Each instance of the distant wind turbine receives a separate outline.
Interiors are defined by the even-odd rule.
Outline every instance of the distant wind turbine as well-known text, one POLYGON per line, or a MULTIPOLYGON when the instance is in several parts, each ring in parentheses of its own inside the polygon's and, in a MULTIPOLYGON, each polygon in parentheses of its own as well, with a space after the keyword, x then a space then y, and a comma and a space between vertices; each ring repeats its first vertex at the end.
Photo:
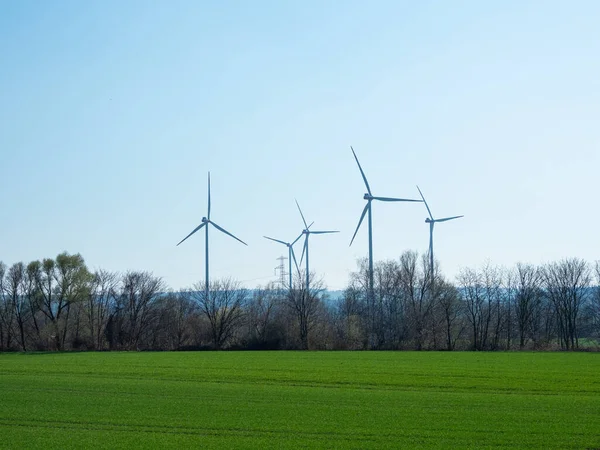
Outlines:
POLYGON ((311 231, 309 227, 313 225, 307 225, 305 218, 296 199, 296 203, 301 216, 305 227, 302 232, 302 235, 305 235, 305 239, 301 259, 301 263, 306 253, 306 289, 307 295, 309 292, 310 281, 309 278, 309 247, 308 243, 310 234, 326 234, 337 233, 340 231, 311 231))
POLYGON ((367 191, 363 197, 367 202, 363 210, 357 227, 350 243, 351 246, 360 227, 365 216, 368 211, 368 234, 369 256, 369 292, 372 293, 374 288, 373 252, 372 233, 372 214, 371 207, 372 209, 371 201, 376 200, 386 202, 421 202, 421 200, 399 198, 381 197, 373 196, 369 184, 357 157, 351 145, 351 149, 365 184, 367 191))
POLYGON ((245 245, 247 245, 246 243, 221 227, 214 222, 210 220, 211 208, 211 199, 210 176, 210 171, 208 174, 208 208, 207 217, 203 217, 200 225, 197 227, 176 245, 178 246, 199 230, 205 227, 205 288, 207 301, 209 297, 209 253, 208 224, 210 224, 220 231, 235 239, 245 245))
POLYGON ((417 188, 421 196, 429 214, 429 217, 425 219, 425 222, 429 224, 430 230, 429 252, 430 266, 430 272, 432 275, 432 280, 434 273, 434 267, 433 244, 433 236, 434 224, 438 222, 443 222, 452 220, 464 217, 464 215, 455 216, 439 219, 434 219, 434 218, 428 205, 418 185, 417 188))
POLYGON ((299 274, 300 272, 299 267, 294 253, 293 246, 304 234, 301 234, 291 243, 280 240, 266 236, 263 237, 270 240, 284 245, 288 248, 289 256, 288 258, 289 262, 289 289, 292 290, 293 286, 292 259, 299 274))

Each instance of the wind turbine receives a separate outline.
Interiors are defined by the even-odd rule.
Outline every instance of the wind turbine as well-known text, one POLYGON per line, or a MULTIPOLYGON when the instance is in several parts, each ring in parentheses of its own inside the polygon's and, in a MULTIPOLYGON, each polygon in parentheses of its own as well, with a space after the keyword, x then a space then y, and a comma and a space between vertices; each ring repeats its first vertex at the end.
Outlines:
POLYGON ((417 188, 420 194, 429 214, 429 217, 425 219, 425 222, 429 224, 430 230, 429 254, 430 262, 430 269, 433 280, 434 268, 433 245, 433 232, 435 223, 448 221, 464 217, 464 215, 455 216, 438 219, 434 219, 434 218, 428 205, 418 185, 417 188))
POLYGON ((291 243, 280 240, 266 236, 263 237, 270 240, 284 245, 288 248, 289 256, 288 258, 289 262, 289 288, 291 291, 293 287, 292 259, 294 263, 299 274, 300 272, 299 267, 294 253, 293 246, 304 234, 301 234, 291 243))
POLYGON ((363 197, 367 202, 360 217, 358 225, 350 243, 351 246, 359 229, 366 214, 368 213, 368 234, 369 256, 369 291, 372 292, 374 288, 373 252, 372 235, 372 201, 375 200, 386 202, 421 202, 421 200, 398 198, 383 197, 373 196, 369 184, 357 157, 351 145, 351 149, 358 166, 367 190, 363 197))
POLYGON ((302 235, 305 235, 305 239, 301 259, 301 263, 306 253, 306 289, 307 295, 309 292, 309 285, 310 287, 309 278, 309 249, 308 242, 310 234, 326 234, 337 233, 340 231, 311 231, 309 227, 313 224, 309 225, 308 226, 297 200, 295 200, 299 211, 303 221, 305 227, 302 232, 302 235))
POLYGON ((209 224, 213 226, 218 230, 228 235, 245 245, 247 245, 246 243, 221 227, 214 222, 210 220, 211 206, 210 174, 208 171, 208 209, 207 216, 202 218, 201 224, 197 227, 176 245, 178 246, 199 230, 205 227, 205 288, 207 301, 209 297, 209 241, 208 236, 209 224))

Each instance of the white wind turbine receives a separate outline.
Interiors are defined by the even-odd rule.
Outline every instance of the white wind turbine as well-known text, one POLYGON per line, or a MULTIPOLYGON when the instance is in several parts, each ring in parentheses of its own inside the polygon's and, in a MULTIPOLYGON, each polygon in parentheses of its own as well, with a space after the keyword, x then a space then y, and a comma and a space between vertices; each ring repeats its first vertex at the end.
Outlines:
POLYGON ((428 205, 418 185, 417 188, 421 196, 429 214, 429 217, 425 219, 425 222, 429 224, 430 232, 429 250, 430 268, 430 272, 433 280, 434 276, 434 267, 433 244, 433 232, 435 223, 448 221, 464 217, 464 215, 455 216, 438 219, 434 219, 434 218, 428 205))
POLYGON ((288 249, 289 257, 288 256, 289 264, 289 289, 292 290, 293 286, 292 259, 299 274, 300 272, 299 267, 294 253, 293 246, 304 234, 301 234, 291 243, 280 240, 266 236, 263 237, 272 241, 285 245, 288 249))
POLYGON ((373 253, 372 230, 372 201, 374 200, 386 202, 421 202, 421 200, 373 196, 368 182, 363 170, 351 145, 351 149, 361 174, 367 190, 363 197, 367 202, 363 210, 357 227, 350 243, 351 246, 365 216, 368 212, 368 229, 369 273, 369 293, 372 294, 374 287, 373 253))
POLYGON ((306 253, 306 292, 308 296, 310 284, 309 279, 309 247, 308 243, 310 234, 326 234, 337 233, 340 231, 311 231, 309 227, 313 225, 308 225, 305 219, 297 200, 296 199, 296 203, 301 216, 305 227, 302 231, 302 235, 305 235, 305 239, 302 253, 301 262, 306 253))
POLYGON ((211 211, 211 200, 210 177, 210 171, 208 174, 208 209, 207 216, 202 218, 201 224, 195 228, 192 232, 179 242, 177 247, 195 233, 204 227, 205 229, 205 289, 207 301, 209 297, 209 240, 208 236, 209 224, 213 226, 218 230, 228 235, 245 245, 247 245, 246 243, 215 223, 210 219, 211 211))

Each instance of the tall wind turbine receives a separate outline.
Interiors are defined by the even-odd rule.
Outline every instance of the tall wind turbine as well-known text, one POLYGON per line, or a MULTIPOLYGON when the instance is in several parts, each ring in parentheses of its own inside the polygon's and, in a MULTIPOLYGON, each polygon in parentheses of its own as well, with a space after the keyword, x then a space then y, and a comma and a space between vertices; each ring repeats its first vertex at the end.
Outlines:
POLYGON ((375 200, 386 202, 421 202, 421 200, 399 198, 381 197, 373 196, 369 184, 357 157, 351 145, 351 149, 358 166, 367 190, 363 197, 367 202, 363 210, 357 227, 350 243, 351 246, 359 229, 366 214, 368 213, 368 234, 369 256, 369 292, 372 293, 374 286, 373 254, 372 233, 372 201, 375 200))
POLYGON ((210 178, 210 171, 208 174, 208 209, 207 216, 202 218, 201 224, 197 227, 188 235, 177 244, 177 247, 195 233, 204 227, 205 229, 205 289, 207 301, 209 297, 209 241, 208 236, 209 224, 213 226, 218 230, 228 235, 245 245, 247 245, 246 243, 235 236, 218 225, 210 219, 211 209, 211 201, 210 178))
POLYGON ((292 290, 293 286, 292 259, 299 274, 300 272, 299 267, 294 253, 293 246, 304 234, 301 234, 291 243, 280 240, 266 236, 263 237, 270 240, 284 245, 288 248, 289 256, 288 258, 289 262, 289 289, 292 290))
POLYGON ((428 205, 418 185, 417 188, 426 207, 429 214, 429 217, 425 219, 425 222, 429 224, 430 230, 429 253, 430 265, 430 269, 432 276, 432 280, 434 273, 434 267, 433 244, 433 236, 434 224, 438 222, 443 222, 452 220, 464 217, 464 215, 455 216, 438 219, 434 219, 434 218, 428 205))
POLYGON ((310 283, 309 280, 309 247, 308 242, 310 234, 326 234, 337 233, 340 231, 311 231, 309 227, 313 225, 312 224, 308 226, 297 200, 296 199, 296 203, 301 216, 305 227, 302 232, 305 237, 301 261, 306 253, 306 291, 308 295, 310 283))

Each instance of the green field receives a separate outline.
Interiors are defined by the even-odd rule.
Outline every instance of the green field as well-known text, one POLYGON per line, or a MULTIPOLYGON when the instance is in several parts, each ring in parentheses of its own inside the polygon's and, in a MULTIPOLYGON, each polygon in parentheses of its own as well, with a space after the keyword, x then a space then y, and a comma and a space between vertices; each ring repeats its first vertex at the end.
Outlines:
POLYGON ((0 354, 0 448, 124 448, 139 447, 266 448, 317 447, 326 448, 471 448, 494 447, 534 448, 600 448, 600 354, 586 353, 286 352, 177 352, 168 353, 90 353, 0 354))

